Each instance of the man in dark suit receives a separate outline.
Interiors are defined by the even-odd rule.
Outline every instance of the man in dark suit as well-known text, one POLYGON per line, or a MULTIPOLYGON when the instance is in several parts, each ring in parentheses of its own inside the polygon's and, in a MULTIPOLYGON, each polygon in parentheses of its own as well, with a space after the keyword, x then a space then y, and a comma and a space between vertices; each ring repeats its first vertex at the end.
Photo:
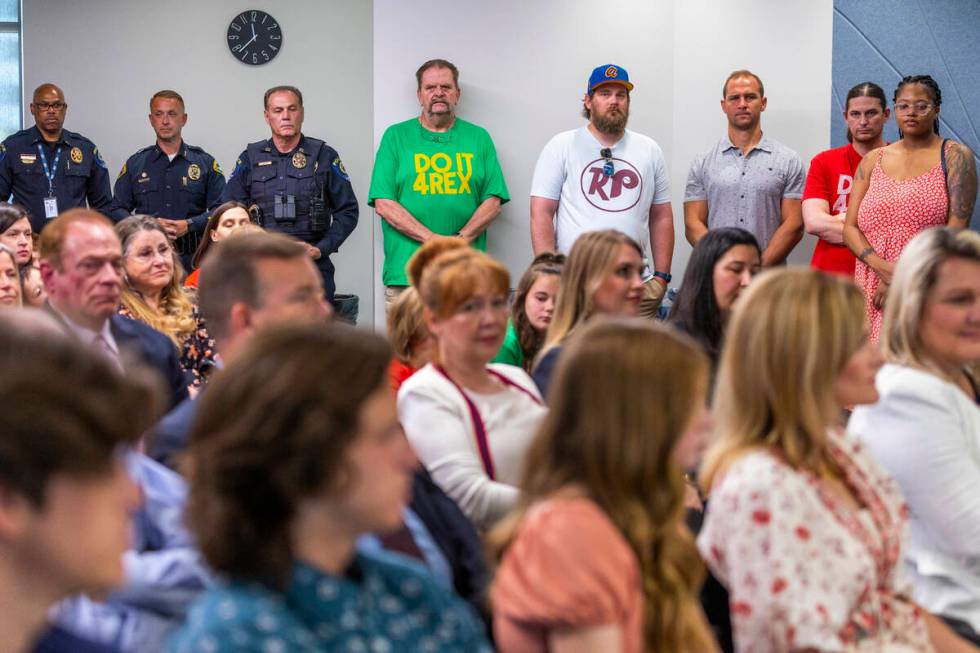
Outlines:
MULTIPOLYGON (((322 278, 302 244, 295 240, 279 234, 264 232, 237 236, 212 250, 202 267, 198 290, 200 309, 223 360, 230 361, 257 330, 277 325, 325 320, 331 313, 331 306, 326 300, 322 278)), ((174 456, 185 447, 198 402, 190 400, 184 402, 163 419, 148 442, 147 454, 172 468, 174 456)))
POLYGON ((58 318, 68 332, 84 343, 100 350, 120 367, 125 369, 134 359, 157 371, 170 391, 171 405, 175 406, 188 397, 187 381, 179 365, 177 350, 167 337, 146 325, 117 315, 122 285, 123 261, 121 244, 109 220, 95 211, 75 208, 49 222, 40 239, 40 272, 48 297, 48 310, 58 318))

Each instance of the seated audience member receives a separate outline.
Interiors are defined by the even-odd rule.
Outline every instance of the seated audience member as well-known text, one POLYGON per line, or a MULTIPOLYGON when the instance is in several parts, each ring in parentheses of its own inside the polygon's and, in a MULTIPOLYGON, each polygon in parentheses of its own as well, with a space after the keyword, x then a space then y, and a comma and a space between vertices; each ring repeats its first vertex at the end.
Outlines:
POLYGON ((975 650, 914 603, 901 566, 907 511, 896 486, 865 449, 845 435, 840 425, 843 407, 877 402, 874 376, 883 362, 876 346, 870 343, 862 293, 849 279, 799 267, 763 273, 739 299, 726 336, 715 397, 716 439, 702 466, 702 481, 710 497, 697 545, 710 568, 729 591, 735 647, 741 653, 810 651, 920 653, 975 650))
POLYGON ((434 342, 425 325, 423 314, 423 306, 415 286, 409 286, 391 302, 387 315, 387 330, 389 339, 395 354, 389 369, 389 376, 393 389, 397 392, 403 382, 416 371, 431 361, 434 353, 434 342))
POLYGON ((204 391, 188 454, 191 488, 188 516, 203 553, 225 582, 198 599, 184 628, 171 640, 169 651, 288 651, 292 653, 327 651, 489 650, 477 622, 465 604, 438 587, 426 573, 398 556, 357 552, 355 542, 362 533, 388 531, 399 526, 416 462, 400 428, 386 372, 392 352, 383 338, 345 326, 304 325, 257 334, 204 391))
POLYGON ((404 381, 398 393, 398 414, 412 447, 437 484, 453 499, 479 530, 489 527, 515 505, 519 492, 517 484, 526 449, 534 431, 546 411, 532 380, 524 371, 509 365, 489 364, 503 341, 507 317, 508 272, 501 264, 482 252, 471 250, 461 238, 438 238, 423 245, 409 261, 408 274, 414 280, 423 304, 426 326, 435 341, 435 360, 404 381))
POLYGON ((111 222, 99 213, 85 209, 72 209, 51 220, 40 237, 40 270, 48 300, 45 309, 58 318, 66 332, 102 352, 117 365, 125 368, 130 360, 140 361, 160 373, 170 392, 170 405, 175 406, 188 396, 187 383, 178 361, 178 352, 166 336, 144 324, 118 315, 124 269, 121 244, 111 222))
POLYGON ((543 395, 547 397, 551 375, 565 339, 584 323, 595 315, 631 316, 636 315, 644 293, 644 285, 642 280, 643 256, 639 245, 623 233, 612 229, 585 233, 577 239, 564 265, 553 317, 533 372, 534 380, 543 395))
POLYGON ((673 301, 668 321, 675 327, 691 336, 703 346, 711 361, 713 371, 717 368, 724 333, 735 301, 761 268, 761 252, 755 237, 748 231, 734 227, 722 227, 707 232, 694 247, 688 262, 681 287, 673 301))
POLYGON ((0 308, 20 308, 22 305, 23 287, 14 252, 4 244, 0 243, 0 308))
POLYGON ((935 227, 913 238, 898 259, 885 312, 881 341, 887 363, 876 378, 880 402, 855 409, 848 428, 859 437, 897 482, 910 509, 910 536, 904 562, 917 600, 925 609, 944 618, 959 633, 980 645, 980 447, 980 389, 967 368, 980 362, 980 234, 935 227))
MULTIPOLYGON (((230 363, 257 331, 282 325, 326 321, 332 309, 325 299, 321 276, 301 243, 280 234, 259 232, 244 235, 224 242, 213 251, 203 266, 198 293, 199 311, 207 323, 223 362, 230 363)), ((199 404, 196 398, 184 402, 165 416, 155 428, 147 443, 147 455, 171 468, 175 467, 176 457, 185 448, 189 431, 199 404)))
POLYGON ((180 285, 182 271, 179 256, 171 244, 167 233, 157 219, 150 216, 132 216, 117 223, 115 228, 122 244, 124 263, 124 281, 121 298, 120 314, 147 324, 168 337, 180 352, 180 364, 190 380, 190 388, 200 388, 214 368, 214 344, 190 297, 180 285))
MULTIPOLYGON (((139 494, 126 471, 119 454, 122 446, 135 441, 154 415, 159 403, 145 375, 126 375, 111 362, 61 334, 61 326, 41 311, 0 312, 0 412, 3 416, 3 436, 0 440, 0 531, 0 650, 12 652, 30 651, 38 635, 45 629, 50 605, 77 592, 106 593, 118 588, 124 580, 123 556, 132 512, 139 506, 139 494)), ((107 650, 56 629, 42 639, 37 650, 76 653, 107 650)))
POLYGON ((705 572, 690 534, 683 525, 685 484, 682 471, 696 462, 710 421, 705 407, 709 372, 708 360, 688 338, 647 320, 598 320, 582 328, 569 340, 556 371, 550 409, 529 450, 521 484, 523 493, 517 509, 494 530, 491 539, 503 553, 491 594, 496 645, 502 653, 521 653, 574 651, 706 653, 717 650, 696 595, 705 572))
POLYGON ((503 344, 493 361, 517 366, 530 372, 532 364, 543 345, 546 333, 552 319, 560 281, 561 269, 565 259, 565 255, 545 252, 537 255, 522 277, 516 289, 511 308, 511 317, 508 321, 507 330, 503 344))
POLYGON ((0 244, 7 246, 14 254, 18 268, 23 268, 31 264, 33 249, 33 233, 28 213, 24 208, 16 204, 11 204, 4 202, 0 202, 0 244))
POLYGON ((184 286, 188 288, 198 288, 200 268, 213 243, 219 242, 232 233, 244 227, 256 226, 245 204, 235 201, 230 201, 222 204, 216 208, 209 218, 197 249, 191 260, 192 271, 184 281, 184 286))
POLYGON ((23 305, 33 308, 42 308, 47 301, 47 297, 44 287, 39 267, 32 262, 20 269, 20 273, 23 296, 23 305))

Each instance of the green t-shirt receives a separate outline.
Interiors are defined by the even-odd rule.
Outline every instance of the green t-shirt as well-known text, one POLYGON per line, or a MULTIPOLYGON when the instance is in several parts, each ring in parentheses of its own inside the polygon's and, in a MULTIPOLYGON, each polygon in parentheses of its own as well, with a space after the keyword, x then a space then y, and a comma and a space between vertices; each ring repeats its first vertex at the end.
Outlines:
POLYGON ((523 367, 524 361, 523 353, 518 338, 513 321, 509 319, 507 324, 507 328, 504 340, 500 349, 491 362, 508 364, 518 367, 523 367))
MULTIPOLYGON (((487 130, 457 118, 448 132, 431 132, 422 127, 417 117, 389 127, 383 136, 376 157, 369 191, 368 204, 373 207, 376 198, 395 200, 430 230, 441 235, 454 236, 468 221, 479 205, 491 196, 499 197, 502 204, 510 200, 493 143, 487 130)), ((408 284, 405 267, 409 258, 420 247, 420 243, 404 235, 382 220, 385 259, 383 269, 383 283, 387 286, 408 284)), ((486 231, 472 243, 480 251, 486 251, 486 231)))

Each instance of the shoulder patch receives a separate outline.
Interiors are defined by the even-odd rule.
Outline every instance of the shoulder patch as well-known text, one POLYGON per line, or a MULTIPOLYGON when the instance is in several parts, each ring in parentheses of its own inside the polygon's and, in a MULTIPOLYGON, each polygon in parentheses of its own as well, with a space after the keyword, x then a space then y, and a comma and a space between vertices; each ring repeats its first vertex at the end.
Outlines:
MULTIPOLYGON (((212 163, 212 168, 214 172, 218 174, 223 176, 223 172, 217 160, 213 158, 212 163)), ((240 159, 239 162, 240 164, 240 159)))
POLYGON ((93 151, 93 155, 96 165, 105 169, 107 166, 100 154, 97 147, 94 147, 93 151))
POLYGON ((127 163, 124 163, 124 164, 117 178, 121 178, 126 174, 127 170, 127 163))
POLYGON ((331 165, 332 169, 344 179, 344 180, 349 181, 350 179, 348 174, 339 156, 335 157, 331 165))
POLYGON ((0 161, 1 163, 4 159, 6 155, 6 149, 4 144, 0 142, 0 161))

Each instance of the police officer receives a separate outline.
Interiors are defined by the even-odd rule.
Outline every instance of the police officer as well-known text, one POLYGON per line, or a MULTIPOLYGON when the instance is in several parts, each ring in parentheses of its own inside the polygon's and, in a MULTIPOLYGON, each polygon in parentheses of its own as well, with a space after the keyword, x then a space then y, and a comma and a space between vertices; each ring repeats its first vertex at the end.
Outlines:
POLYGON ((156 135, 156 143, 137 152, 126 161, 115 183, 114 196, 109 213, 114 221, 120 221, 132 213, 156 216, 175 244, 186 269, 208 221, 209 211, 217 207, 225 184, 224 176, 216 160, 201 148, 182 141, 182 129, 187 121, 183 99, 176 91, 163 90, 154 94, 150 102, 149 121, 156 135))
POLYGON ((25 207, 30 213, 32 229, 38 233, 54 217, 72 208, 87 206, 106 213, 111 201, 111 189, 106 166, 93 142, 81 135, 63 129, 68 106, 61 89, 53 84, 45 82, 34 91, 30 110, 36 126, 15 133, 0 144, 0 199, 5 200, 12 194, 15 202, 25 207))
POLYGON ((305 243, 307 252, 320 270, 328 300, 332 301, 335 288, 333 276, 334 268, 328 256, 336 251, 357 225, 358 206, 349 178, 337 152, 323 141, 303 135, 301 129, 304 117, 302 94, 297 88, 290 86, 276 86, 264 93, 265 119, 273 136, 268 140, 251 143, 241 155, 222 195, 221 201, 237 200, 256 207, 260 224, 267 229, 291 235, 305 243))

